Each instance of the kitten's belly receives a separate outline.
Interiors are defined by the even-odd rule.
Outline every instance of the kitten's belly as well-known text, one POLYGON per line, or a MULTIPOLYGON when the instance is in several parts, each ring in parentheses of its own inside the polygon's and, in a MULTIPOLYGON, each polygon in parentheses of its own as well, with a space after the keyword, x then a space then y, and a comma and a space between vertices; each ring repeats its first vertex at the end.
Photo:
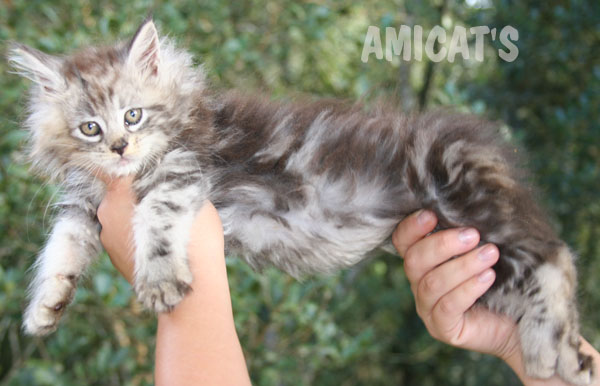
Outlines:
POLYGON ((371 185, 350 189, 342 183, 330 183, 318 185, 313 182, 296 188, 302 190, 301 199, 285 198, 273 191, 272 186, 245 185, 241 183, 227 192, 228 201, 215 200, 223 223, 228 253, 241 255, 256 269, 272 264, 296 277, 306 273, 327 272, 354 264, 362 259, 371 251, 384 244, 402 217, 396 212, 392 215, 392 211, 385 216, 382 212, 381 203, 387 201, 383 196, 386 192, 371 185))

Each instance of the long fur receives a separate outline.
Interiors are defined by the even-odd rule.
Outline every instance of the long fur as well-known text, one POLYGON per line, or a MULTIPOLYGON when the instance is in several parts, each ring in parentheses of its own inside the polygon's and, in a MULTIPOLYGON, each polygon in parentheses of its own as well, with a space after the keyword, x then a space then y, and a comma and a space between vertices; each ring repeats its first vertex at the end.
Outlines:
POLYGON ((294 276, 330 271, 356 263, 378 248, 386 246, 396 224, 416 209, 427 208, 437 213, 441 228, 468 226, 479 229, 482 241, 496 244, 501 252, 495 284, 479 301, 491 309, 513 317, 519 325, 526 369, 530 375, 546 378, 556 373, 574 384, 590 384, 594 370, 590 358, 579 352, 579 337, 575 296, 576 277, 572 253, 555 234, 510 160, 513 150, 498 137, 496 125, 469 115, 442 113, 407 116, 382 106, 366 106, 331 100, 292 103, 276 102, 262 96, 211 90, 206 84, 203 69, 193 66, 190 55, 159 36, 151 20, 145 21, 131 41, 107 47, 91 48, 59 59, 18 44, 9 56, 18 73, 34 81, 26 126, 29 131, 32 163, 38 170, 62 183, 67 193, 51 237, 39 259, 24 324, 27 332, 41 335, 54 330, 66 305, 71 301, 77 280, 100 249, 95 211, 104 194, 104 185, 95 178, 99 173, 112 177, 133 175, 137 204, 133 221, 135 252, 135 289, 141 303, 157 312, 170 311, 190 289, 191 279, 186 251, 192 217, 207 199, 215 204, 223 221, 228 252, 241 255, 257 270, 271 263, 294 276), (94 121, 102 130, 97 136, 84 135, 80 125, 94 121), (123 115, 139 107, 142 119, 131 125, 124 122, 123 115))

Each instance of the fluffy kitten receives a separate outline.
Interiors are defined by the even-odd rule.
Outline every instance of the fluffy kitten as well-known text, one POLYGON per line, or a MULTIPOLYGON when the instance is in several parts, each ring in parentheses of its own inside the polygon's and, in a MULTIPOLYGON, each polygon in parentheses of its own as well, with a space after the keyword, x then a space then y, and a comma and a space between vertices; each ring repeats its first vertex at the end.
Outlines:
POLYGON ((543 378, 556 374, 578 385, 590 384, 593 374, 592 359, 579 352, 578 316, 575 307, 576 275, 571 252, 552 230, 526 188, 519 183, 506 149, 497 138, 494 126, 468 115, 430 114, 409 117, 381 108, 366 109, 333 101, 287 104, 235 93, 213 93, 207 89, 202 69, 193 66, 191 56, 165 39, 160 40, 152 20, 145 21, 129 43, 100 48, 89 48, 68 57, 53 57, 21 45, 14 46, 9 59, 19 74, 34 81, 26 124, 30 134, 30 154, 34 166, 62 183, 64 190, 60 214, 36 265, 36 273, 31 288, 31 301, 25 313, 24 328, 28 333, 42 335, 54 330, 67 304, 71 301, 78 279, 101 249, 96 209, 105 192, 105 186, 94 177, 100 172, 112 176, 133 175, 137 204, 133 221, 135 252, 135 292, 144 306, 158 312, 170 311, 190 289, 191 277, 185 252, 192 218, 207 198, 215 204, 223 221, 228 251, 242 256, 256 269, 271 263, 293 275, 329 271, 357 263, 371 251, 388 244, 394 226, 408 214, 422 207, 436 212, 442 227, 472 226, 480 230, 482 242, 496 243, 501 252, 495 285, 479 300, 489 308, 508 315, 518 322, 527 373, 543 378))

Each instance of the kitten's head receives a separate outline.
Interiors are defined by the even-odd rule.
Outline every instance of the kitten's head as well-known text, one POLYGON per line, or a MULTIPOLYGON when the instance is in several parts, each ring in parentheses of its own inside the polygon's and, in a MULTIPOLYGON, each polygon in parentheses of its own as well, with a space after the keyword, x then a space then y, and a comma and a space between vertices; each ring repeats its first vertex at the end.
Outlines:
POLYGON ((192 125, 196 127, 209 124, 197 122, 203 98, 204 78, 201 69, 193 66, 191 56, 183 51, 175 49, 173 44, 166 39, 160 39, 154 24, 149 18, 140 27, 130 42, 107 47, 91 47, 66 57, 54 57, 17 43, 11 50, 9 60, 18 74, 34 81, 26 125, 30 133, 30 155, 34 166, 53 177, 60 177, 71 168, 84 169, 93 174, 99 172, 114 176, 121 176, 137 172, 161 155, 183 129, 192 125))

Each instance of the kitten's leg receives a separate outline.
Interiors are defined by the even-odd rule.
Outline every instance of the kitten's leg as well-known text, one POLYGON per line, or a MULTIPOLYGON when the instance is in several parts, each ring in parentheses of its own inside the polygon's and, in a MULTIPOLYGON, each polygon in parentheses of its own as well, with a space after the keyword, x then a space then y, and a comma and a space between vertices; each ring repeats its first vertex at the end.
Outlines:
POLYGON ((98 255, 101 247, 99 239, 99 225, 90 212, 77 207, 69 207, 62 214, 54 225, 51 235, 42 252, 39 256, 34 267, 35 272, 33 281, 30 286, 30 302, 24 314, 24 329, 28 334, 39 335, 44 335, 54 331, 66 307, 72 300, 78 280, 94 257, 98 255))
POLYGON ((149 192, 138 205, 135 210, 133 226, 134 230, 135 254, 135 289, 139 301, 147 308, 157 312, 169 312, 191 289, 192 276, 188 263, 187 250, 190 229, 196 214, 202 202, 197 199, 199 192, 198 186, 189 186, 183 189, 170 189, 168 184, 163 184, 149 192))
POLYGON ((592 358, 579 352, 580 342, 579 331, 575 301, 575 271, 568 248, 564 247, 558 250, 557 259, 552 264, 547 263, 537 268, 529 288, 523 290, 523 296, 527 297, 527 306, 519 322, 519 326, 525 366, 528 375, 540 378, 549 378, 556 372, 564 379, 577 385, 587 385, 591 383, 593 373, 592 358))
POLYGON ((433 117, 423 122, 424 129, 415 131, 409 139, 408 149, 411 153, 406 166, 409 185, 423 207, 436 211, 442 227, 470 226, 479 229, 482 242, 491 242, 498 246, 501 256, 494 268, 497 274, 495 283, 482 300, 492 308, 516 318, 522 316, 519 329, 524 354, 524 364, 529 374, 538 377, 549 377, 556 372, 567 381, 578 384, 588 384, 593 374, 592 363, 588 357, 579 351, 579 335, 575 305, 575 271, 572 258, 539 209, 530 191, 521 185, 515 177, 516 173, 507 160, 511 151, 502 147, 492 134, 493 130, 483 122, 467 117, 441 119, 433 117), (493 307, 494 302, 505 307, 493 307))

